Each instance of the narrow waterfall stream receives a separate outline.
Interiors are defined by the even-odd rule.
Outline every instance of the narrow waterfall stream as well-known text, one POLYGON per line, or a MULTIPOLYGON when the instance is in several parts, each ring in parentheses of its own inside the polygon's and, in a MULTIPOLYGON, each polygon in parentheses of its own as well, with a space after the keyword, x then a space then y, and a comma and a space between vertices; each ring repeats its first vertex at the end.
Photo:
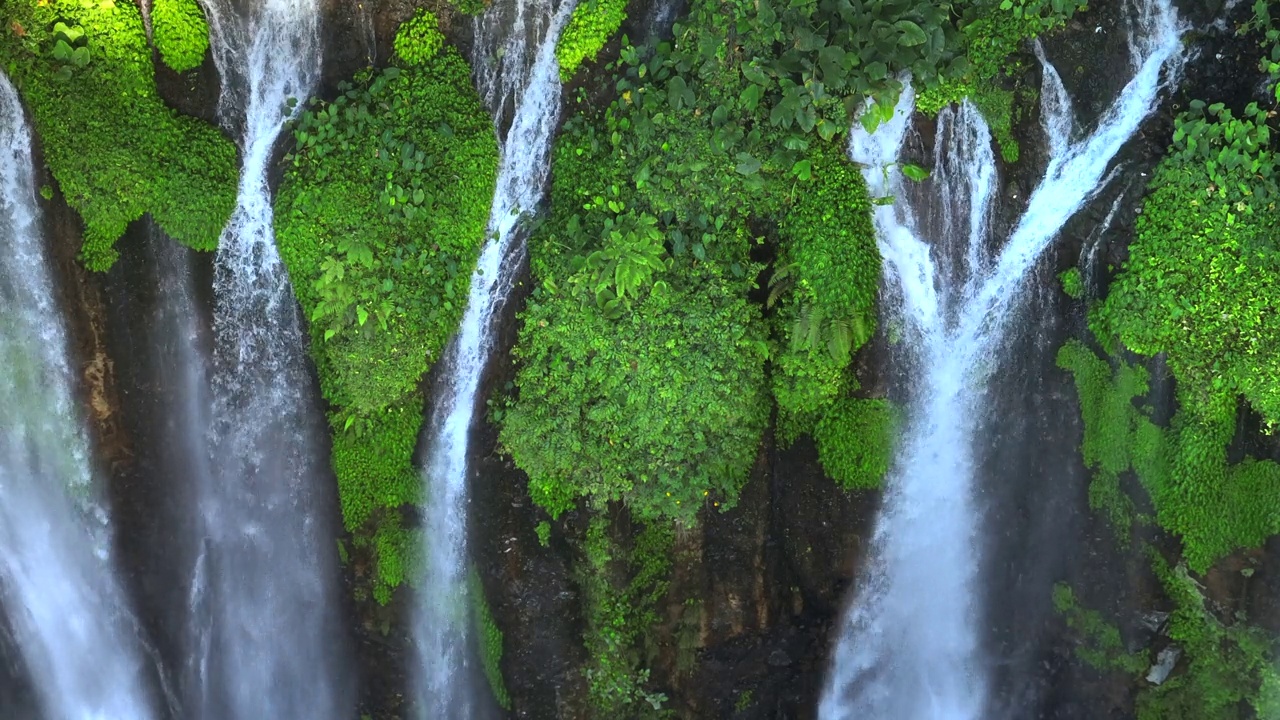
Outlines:
POLYGON ((1075 119, 1070 100, 1053 66, 1043 59, 1042 119, 1050 152, 1048 166, 1012 233, 994 258, 986 255, 994 166, 987 126, 970 104, 940 116, 932 211, 940 213, 943 237, 933 238, 932 246, 919 236, 931 210, 909 204, 897 165, 915 99, 905 91, 893 119, 870 136, 856 125, 850 139, 850 158, 864 166, 863 175, 873 196, 895 196, 895 204, 876 208, 875 223, 894 312, 904 329, 904 345, 918 367, 904 439, 891 472, 868 566, 841 630, 819 710, 823 719, 972 720, 986 717, 988 682, 982 651, 981 600, 977 580, 978 519, 975 504, 974 427, 983 410, 984 389, 1017 310, 1027 274, 1064 225, 1098 191, 1112 159, 1154 109, 1163 71, 1175 77, 1181 64, 1180 28, 1170 0, 1129 0, 1128 40, 1135 75, 1085 138, 1072 140, 1075 119), (945 245, 965 241, 961 253, 945 245))
POLYGON ((324 475, 321 416, 306 365, 300 320, 288 278, 275 244, 267 170, 292 99, 302 102, 314 87, 320 68, 319 17, 315 0, 268 0, 248 5, 231 0, 208 0, 204 5, 210 23, 213 54, 224 84, 219 107, 225 121, 242 130, 243 163, 237 207, 220 241, 216 257, 211 450, 213 468, 199 494, 199 531, 203 549, 193 566, 189 652, 198 671, 188 694, 191 717, 251 720, 267 718, 348 719, 352 713, 347 651, 337 618, 337 560, 321 491, 333 492, 324 475))
POLYGON ((472 703, 467 670, 468 637, 466 615, 467 450, 479 384, 493 344, 492 317, 508 296, 524 249, 521 219, 541 202, 550 166, 550 149, 559 114, 561 91, 555 46, 573 8, 574 0, 518 0, 494 3, 476 25, 476 76, 479 91, 494 115, 500 141, 500 165, 487 230, 488 237, 472 277, 467 307, 460 327, 443 360, 445 369, 430 423, 429 459, 423 475, 426 489, 425 544, 426 574, 414 629, 420 662, 418 694, 425 717, 470 717, 472 703), (515 110, 505 138, 501 135, 502 117, 506 108, 515 110))
MULTIPOLYGON (((106 511, 96 502, 90 446, 74 392, 77 381, 67 351, 67 340, 42 239, 33 170, 31 137, 17 93, 6 77, 0 74, 0 288, 4 311, 0 319, 0 492, 0 598, 34 685, 44 716, 61 720, 146 720, 155 716, 135 626, 125 607, 122 592, 113 578, 106 511)), ((19 710, 6 708, 6 718, 19 710)))

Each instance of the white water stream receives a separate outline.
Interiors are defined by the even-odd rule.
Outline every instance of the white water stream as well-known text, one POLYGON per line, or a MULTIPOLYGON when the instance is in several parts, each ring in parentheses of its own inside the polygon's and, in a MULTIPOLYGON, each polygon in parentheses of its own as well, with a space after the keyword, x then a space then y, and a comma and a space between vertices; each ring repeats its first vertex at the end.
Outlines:
POLYGON ((561 92, 555 45, 575 3, 571 0, 515 0, 495 2, 476 24, 476 79, 480 94, 494 114, 501 139, 501 118, 505 110, 513 110, 511 126, 500 143, 500 165, 484 246, 472 277, 468 302, 461 325, 443 360, 445 369, 430 423, 429 459, 423 475, 426 490, 424 532, 426 570, 414 629, 421 668, 417 684, 420 716, 429 718, 470 717, 474 694, 468 679, 468 616, 466 612, 467 453, 478 388, 493 342, 493 317, 507 297, 525 249, 521 219, 541 202, 549 171, 551 142, 557 125, 561 92))
MULTIPOLYGON (((68 358, 68 342, 57 304, 41 231, 34 182, 30 134, 17 93, 6 77, 0 74, 0 308, 0 504, 0 598, 45 716, 62 720, 146 720, 155 717, 135 625, 125 608, 122 593, 113 578, 106 513, 96 500, 90 446, 75 394, 78 381, 68 358)), ((3 717, 16 717, 17 708, 3 708, 3 717)))
POLYGON ((983 411, 985 387, 1016 312, 1026 276, 1063 226, 1099 190, 1113 158, 1155 107, 1163 69, 1175 77, 1181 63, 1180 29, 1170 0, 1126 0, 1134 77, 1085 138, 1074 139, 1075 119, 1070 100, 1053 66, 1043 59, 1042 119, 1051 156, 1044 174, 1008 240, 993 258, 988 253, 995 169, 987 126, 969 104, 940 116, 932 197, 942 234, 929 244, 921 236, 930 208, 911 206, 897 164, 915 100, 909 90, 903 95, 894 119, 869 136, 856 124, 850 140, 850 157, 860 165, 872 196, 896 196, 894 205, 877 207, 874 219, 894 313, 904 328, 904 342, 916 365, 904 437, 889 477, 870 560, 841 629, 819 711, 822 720, 980 720, 987 713, 988 671, 982 655, 981 610, 977 584, 979 519, 975 503, 974 428, 983 411))
POLYGON ((243 161, 237 207, 220 240, 216 257, 211 449, 212 469, 199 493, 198 545, 203 548, 192 568, 188 653, 195 665, 186 692, 190 716, 221 720, 350 720, 352 678, 345 659, 348 651, 338 620, 336 551, 323 498, 335 492, 323 469, 321 412, 306 364, 300 317, 274 238, 272 207, 267 172, 275 143, 290 113, 289 100, 305 101, 316 84, 320 69, 319 9, 315 0, 204 0, 214 57, 224 84, 219 110, 227 124, 240 129, 243 161))

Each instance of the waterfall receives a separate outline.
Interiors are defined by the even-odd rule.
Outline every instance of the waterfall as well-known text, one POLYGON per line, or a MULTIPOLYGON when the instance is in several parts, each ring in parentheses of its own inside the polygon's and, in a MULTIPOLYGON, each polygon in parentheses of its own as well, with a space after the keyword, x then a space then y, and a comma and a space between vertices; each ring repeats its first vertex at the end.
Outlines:
POLYGON ((54 296, 53 283, 41 233, 34 183, 30 133, 15 88, 0 74, 0 289, 4 312, 0 319, 0 480, 0 598, 46 717, 62 720, 144 720, 155 717, 134 622, 125 609, 122 592, 113 579, 106 512, 95 498, 89 443, 74 393, 77 381, 68 357, 68 342, 54 296))
POLYGON ((319 21, 316 0, 265 0, 248 4, 230 0, 204 0, 215 61, 224 83, 219 110, 225 122, 241 130, 242 168, 237 206, 221 238, 215 260, 215 300, 210 447, 213 468, 199 493, 196 546, 203 548, 192 568, 188 649, 196 672, 187 693, 191 716, 219 719, 303 718, 318 720, 351 718, 350 675, 335 605, 338 592, 336 554, 328 524, 334 487, 325 475, 320 406, 306 364, 300 316, 274 240, 272 206, 266 171, 283 124, 316 85, 320 67, 319 21))
POLYGON ((460 327, 445 357, 441 383, 430 423, 429 459, 424 472, 425 493, 424 544, 427 577, 421 584, 421 600, 414 628, 420 663, 418 694, 425 717, 469 717, 472 694, 467 682, 466 557, 467 500, 466 487, 468 438, 481 377, 493 343, 492 319, 509 292, 525 249, 520 220, 540 203, 549 171, 551 142, 557 125, 561 92, 554 46, 573 8, 573 0, 516 0, 512 3, 494 3, 476 25, 476 79, 479 92, 493 112, 499 133, 505 108, 513 109, 510 129, 500 143, 500 165, 484 246, 472 277, 467 307, 460 327))
POLYGON ((969 102, 940 116, 934 180, 929 184, 943 222, 929 224, 924 208, 912 207, 897 165, 915 99, 907 89, 892 120, 870 136, 855 124, 850 140, 850 157, 862 166, 872 196, 895 196, 894 205, 876 207, 874 220, 893 311, 904 328, 904 344, 915 365, 907 426, 887 485, 883 508, 874 534, 871 560, 841 628, 820 706, 823 720, 974 720, 985 717, 988 681, 980 650, 975 472, 973 450, 975 421, 982 413, 984 390, 1033 265, 1070 217, 1095 195, 1114 156, 1155 106, 1162 69, 1175 76, 1181 64, 1180 30, 1170 0, 1130 0, 1129 44, 1135 75, 1088 135, 1076 142, 1072 104, 1053 66, 1043 59, 1042 120, 1050 152, 1049 164, 1010 236, 994 258, 987 254, 994 165, 987 126, 969 102), (925 225, 938 225, 945 234, 930 247, 919 235, 925 225), (950 252, 945 243, 965 238, 964 253, 950 252), (948 261, 962 253, 964 263, 948 261))

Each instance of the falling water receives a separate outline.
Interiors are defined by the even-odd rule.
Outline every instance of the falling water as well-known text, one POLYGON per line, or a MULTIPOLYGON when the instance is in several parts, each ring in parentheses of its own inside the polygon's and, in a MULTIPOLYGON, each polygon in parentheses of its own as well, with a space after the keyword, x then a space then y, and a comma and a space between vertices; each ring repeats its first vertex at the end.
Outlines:
POLYGON ((1043 62, 1042 119, 1051 156, 1043 177, 1007 242, 993 259, 985 256, 994 169, 987 126, 969 103, 941 119, 934 185, 946 235, 931 248, 918 235, 927 218, 907 201, 897 164, 915 99, 905 91, 893 119, 872 136, 857 128, 850 139, 850 158, 864 166, 864 177, 873 196, 896 195, 895 205, 877 207, 874 219, 891 295, 895 297, 907 348, 919 366, 904 439, 888 483, 883 510, 875 532, 873 558, 842 628, 819 713, 826 720, 974 720, 985 716, 987 676, 980 658, 979 610, 975 584, 977 519, 974 496, 973 429, 982 408, 984 389, 1030 269, 1069 218, 1096 192, 1112 159, 1155 106, 1162 68, 1175 75, 1181 63, 1179 29, 1170 0, 1130 0, 1129 44, 1135 75, 1088 136, 1072 142, 1075 120, 1069 98, 1053 66, 1043 62), (963 263, 953 262, 945 242, 962 235, 967 240, 963 263), (953 208, 969 208, 962 233, 953 208))
POLYGON ((54 298, 52 282, 40 232, 34 184, 30 134, 16 92, 5 76, 0 75, 0 289, 4 312, 0 319, 0 470, 0 597, 46 716, 63 720, 145 720, 155 716, 143 680, 147 672, 140 658, 135 625, 125 611, 120 590, 112 579, 106 514, 94 499, 89 443, 72 393, 76 381, 67 357, 67 340, 54 298))
POLYGON ((504 111, 512 110, 511 126, 501 144, 501 158, 484 247, 472 276, 469 297, 462 323, 444 361, 446 369, 430 425, 430 457, 424 476, 427 499, 424 535, 427 576, 415 628, 420 661, 419 696, 426 717, 469 717, 472 696, 465 671, 468 636, 464 615, 467 511, 466 482, 468 437, 480 381, 493 341, 491 320, 511 289, 514 274, 525 249, 519 221, 541 201, 549 170, 551 142, 558 119, 561 92, 554 45, 574 6, 573 0, 516 0, 512 3, 496 2, 477 23, 477 86, 501 128, 504 111))
POLYGON ((230 0, 205 0, 215 61, 224 83, 219 109, 226 123, 241 128, 243 163, 237 207, 220 240, 216 257, 211 449, 214 468, 199 495, 199 556, 193 565, 189 650, 196 668, 194 685, 187 692, 192 715, 219 719, 302 718, 320 720, 351 717, 344 646, 336 617, 336 561, 319 488, 325 487, 317 405, 304 357, 300 320, 289 282, 275 244, 267 171, 277 137, 290 113, 290 99, 305 99, 316 82, 320 66, 319 18, 315 0, 265 0, 248 4, 230 0))

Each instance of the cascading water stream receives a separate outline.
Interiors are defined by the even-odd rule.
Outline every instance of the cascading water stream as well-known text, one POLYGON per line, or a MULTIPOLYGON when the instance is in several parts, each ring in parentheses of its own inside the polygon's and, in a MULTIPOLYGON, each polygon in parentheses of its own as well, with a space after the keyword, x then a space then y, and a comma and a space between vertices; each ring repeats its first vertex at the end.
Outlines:
POLYGON ((54 298, 53 283, 39 229, 30 136, 17 93, 6 77, 0 74, 0 263, 0 365, 5 369, 0 375, 0 598, 46 717, 62 720, 147 720, 155 716, 134 624, 123 603, 123 595, 113 579, 106 513, 95 501, 89 442, 72 391, 77 383, 67 356, 67 339, 54 298))
POLYGON ((219 108, 226 122, 241 129, 243 163, 237 206, 220 240, 215 261, 215 301, 210 448, 213 468, 199 494, 198 555, 192 570, 188 643, 194 669, 186 691, 190 716, 233 720, 350 718, 352 710, 345 648, 334 604, 338 596, 336 552, 322 518, 328 516, 320 489, 332 490, 322 469, 320 414, 305 361, 300 319, 288 278, 275 244, 267 172, 276 140, 291 112, 289 100, 305 101, 318 77, 320 66, 319 17, 315 0, 266 0, 249 4, 229 0, 204 0, 215 60, 224 84, 219 108))
POLYGON ((500 145, 500 164, 484 247, 472 277, 467 307, 460 327, 444 360, 445 370, 430 424, 429 460, 424 472, 426 508, 424 535, 427 578, 421 585, 421 602, 414 626, 420 665, 418 695, 424 717, 470 717, 472 696, 467 670, 468 635, 465 616, 467 500, 466 487, 468 439, 481 377, 493 344, 492 319, 510 291, 525 246, 520 220, 540 203, 549 171, 551 142, 558 122, 561 88, 554 48, 573 8, 574 0, 516 0, 512 3, 496 2, 476 24, 477 87, 494 115, 499 134, 505 109, 514 110, 510 127, 500 145))
POLYGON ((872 196, 896 196, 894 205, 877 207, 874 219, 894 311, 904 328, 904 343, 917 367, 904 438, 889 478, 870 561, 841 631, 819 710, 823 720, 974 720, 985 717, 989 680, 980 656, 980 612, 977 591, 977 526, 973 432, 982 409, 985 386, 1013 317, 1027 274, 1063 226, 1098 189, 1113 158, 1155 106, 1162 69, 1175 76, 1181 64, 1180 30, 1170 0, 1130 0, 1134 16, 1128 34, 1135 75, 1085 139, 1072 142, 1075 120, 1070 100, 1053 66, 1043 59, 1042 119, 1051 153, 1047 169, 1007 242, 993 259, 986 255, 994 173, 989 130, 975 109, 966 102, 958 112, 946 111, 940 119, 933 186, 940 222, 908 203, 897 165, 915 99, 907 89, 892 120, 870 136, 856 125, 850 140, 850 157, 860 165, 872 196), (920 238, 921 228, 936 226, 943 234, 932 248, 920 238), (965 238, 963 253, 945 244, 965 238))

